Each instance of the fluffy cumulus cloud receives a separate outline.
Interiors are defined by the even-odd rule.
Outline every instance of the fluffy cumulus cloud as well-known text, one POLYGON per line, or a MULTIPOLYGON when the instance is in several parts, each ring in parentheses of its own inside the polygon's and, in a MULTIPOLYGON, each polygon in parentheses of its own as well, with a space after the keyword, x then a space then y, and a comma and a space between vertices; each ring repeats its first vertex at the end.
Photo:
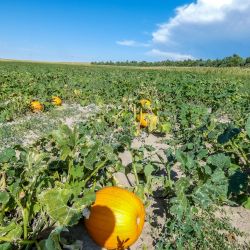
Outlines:
POLYGON ((151 54, 157 54, 161 56, 165 54, 166 58, 174 58, 173 54, 180 54, 180 59, 182 53, 184 58, 188 57, 192 58, 191 54, 196 57, 208 57, 212 55, 218 57, 228 55, 234 53, 244 54, 249 50, 250 38, 250 0, 197 0, 199 1, 176 8, 175 16, 159 26, 152 34, 152 43, 154 44, 154 48, 151 52, 151 54))

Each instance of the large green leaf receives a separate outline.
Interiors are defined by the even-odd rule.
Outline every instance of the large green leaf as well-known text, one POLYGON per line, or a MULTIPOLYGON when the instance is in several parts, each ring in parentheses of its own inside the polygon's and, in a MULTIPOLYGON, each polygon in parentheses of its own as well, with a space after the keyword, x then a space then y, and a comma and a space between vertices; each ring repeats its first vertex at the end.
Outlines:
POLYGON ((56 188, 45 191, 39 195, 39 201, 47 213, 58 225, 65 226, 71 226, 77 223, 82 216, 82 212, 85 207, 90 205, 94 202, 95 198, 95 194, 93 190, 88 190, 84 192, 81 198, 78 198, 75 193, 74 186, 71 190, 70 188, 66 189, 56 188), (67 204, 72 200, 75 202, 70 206, 67 204), (71 198, 75 195, 75 198, 71 198))
POLYGON ((83 202, 81 209, 77 208, 70 207, 67 205, 69 201, 72 194, 72 191, 68 189, 55 188, 53 189, 47 190, 40 194, 39 197, 39 201, 44 208, 44 209, 47 213, 58 225, 65 226, 71 226, 77 223, 81 216, 81 210, 86 206, 83 202))

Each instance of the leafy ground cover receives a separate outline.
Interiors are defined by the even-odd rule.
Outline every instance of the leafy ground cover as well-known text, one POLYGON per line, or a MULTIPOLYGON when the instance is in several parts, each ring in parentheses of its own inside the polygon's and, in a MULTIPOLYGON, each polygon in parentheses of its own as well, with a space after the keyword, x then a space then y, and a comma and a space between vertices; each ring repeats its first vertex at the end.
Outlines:
MULTIPOLYGON (((154 249, 208 249, 243 249, 249 247, 247 240, 242 241, 238 240, 242 233, 231 224, 227 216, 215 216, 223 206, 250 208, 249 179, 250 151, 250 71, 242 69, 165 69, 167 70, 74 65, 21 63, 15 62, 0 62, 0 139, 0 249, 61 249, 65 248, 80 249, 81 245, 70 233, 83 218, 87 207, 95 200, 95 191, 106 185, 125 185, 118 177, 122 175, 130 180, 126 187, 138 194, 144 202, 148 212, 147 222, 150 226, 154 249), (138 103, 141 98, 151 99, 153 112, 157 114, 160 120, 158 127, 152 131, 145 129, 139 132, 136 117, 138 103), (41 101, 45 106, 45 112, 38 114, 31 114, 29 104, 33 99, 41 101), (63 97, 64 104, 61 108, 55 108, 49 103, 52 95, 63 97), (23 138, 32 130, 38 137, 29 144, 23 145, 23 138), (93 104, 96 109, 89 110, 90 115, 86 120, 81 114, 81 110, 93 104), (150 136, 161 139, 160 144, 146 142, 150 136), (154 209, 156 201, 161 204, 160 215, 154 209), (125 165, 121 158, 124 154, 131 159, 125 165), (66 122, 65 117, 75 117, 73 123, 66 122)), ((140 245, 145 249, 150 246, 140 245)))

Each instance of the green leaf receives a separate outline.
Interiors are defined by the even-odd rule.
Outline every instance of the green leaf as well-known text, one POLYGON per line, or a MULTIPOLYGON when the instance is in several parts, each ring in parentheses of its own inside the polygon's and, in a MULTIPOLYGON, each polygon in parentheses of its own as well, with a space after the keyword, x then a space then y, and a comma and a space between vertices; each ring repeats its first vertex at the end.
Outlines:
POLYGON ((8 238, 12 241, 14 241, 18 239, 20 239, 21 236, 23 231, 22 226, 13 221, 8 225, 3 227, 0 226, 0 236, 8 238))
POLYGON ((176 152, 176 156, 177 160, 181 163, 182 167, 186 168, 187 170, 191 170, 192 168, 196 166, 194 159, 187 153, 180 151, 182 150, 177 150, 176 152))
POLYGON ((69 155, 70 157, 71 151, 70 147, 69 147, 66 145, 65 145, 61 147, 61 154, 60 158, 63 162, 64 161, 66 160, 69 155))
POLYGON ((1 244, 0 242, 0 250, 12 250, 13 248, 11 244, 12 243, 3 243, 1 244))
POLYGON ((74 202, 73 207, 77 209, 80 209, 82 212, 83 208, 82 210, 82 206, 84 203, 86 208, 86 206, 90 206, 95 201, 96 197, 96 195, 94 191, 85 191, 82 198, 78 198, 74 200, 74 202))
POLYGON ((83 202, 81 206, 82 207, 75 209, 77 208, 70 207, 69 208, 68 203, 72 195, 72 191, 68 189, 65 189, 56 188, 48 190, 47 190, 43 192, 43 193, 39 195, 39 201, 44 208, 48 215, 58 224, 62 226, 71 226, 77 223, 81 217, 81 209, 82 209, 86 206, 83 202))
POLYGON ((48 238, 49 239, 43 240, 40 243, 39 241, 39 245, 41 249, 42 250, 62 250, 60 243, 61 238, 60 237, 61 232, 64 231, 68 232, 68 229, 63 227, 57 227, 51 232, 48 238))
POLYGON ((73 179, 78 179, 78 178, 82 180, 82 179, 84 175, 83 167, 79 165, 75 165, 77 166, 72 166, 70 170, 70 175, 71 175, 73 179))
POLYGON ((3 163, 8 162, 12 160, 16 157, 16 153, 14 149, 10 148, 8 148, 4 150, 0 153, 0 163, 3 163))
POLYGON ((160 127, 160 131, 164 133, 169 133, 171 130, 171 123, 169 122, 164 122, 166 123, 162 123, 160 127))
POLYGON ((222 153, 219 153, 208 157, 207 162, 207 163, 211 164, 220 168, 229 168, 231 163, 230 159, 231 158, 222 153))
POLYGON ((8 203, 10 197, 9 196, 8 192, 4 191, 0 191, 0 204, 3 204, 4 205, 8 203))
POLYGON ((248 197, 246 201, 242 204, 245 208, 250 209, 250 197, 248 197))
POLYGON ((154 169, 153 165, 149 164, 147 164, 144 168, 144 173, 146 177, 147 181, 151 176, 151 175, 154 170, 154 169))
POLYGON ((93 170, 93 166, 97 159, 97 156, 99 148, 99 143, 96 143, 85 159, 84 161, 85 165, 85 167, 89 169, 89 170, 93 170))
POLYGON ((250 115, 247 120, 247 122, 245 128, 248 135, 250 138, 250 115))

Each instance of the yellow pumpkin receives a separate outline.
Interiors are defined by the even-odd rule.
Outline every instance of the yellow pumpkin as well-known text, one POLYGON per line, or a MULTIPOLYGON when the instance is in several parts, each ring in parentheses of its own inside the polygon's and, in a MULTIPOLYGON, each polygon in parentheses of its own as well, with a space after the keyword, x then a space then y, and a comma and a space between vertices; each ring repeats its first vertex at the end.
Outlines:
POLYGON ((139 101, 142 107, 146 108, 150 108, 151 104, 152 103, 148 100, 146 99, 142 99, 139 101))
POLYGON ((139 237, 143 228, 145 217, 145 210, 142 202, 135 194, 125 189, 117 187, 106 187, 96 192, 96 200, 90 210, 90 215, 88 219, 85 219, 85 225, 89 234, 98 245, 107 249, 125 249, 132 245, 139 237))
POLYGON ((62 99, 60 97, 56 96, 52 96, 52 103, 57 106, 61 106, 62 104, 62 99))
POLYGON ((30 103, 30 107, 33 112, 40 112, 44 110, 44 108, 43 104, 42 104, 38 101, 33 101, 30 103))
POLYGON ((150 124, 154 127, 156 126, 158 122, 158 118, 155 114, 151 113, 139 113, 141 114, 137 115, 137 119, 139 122, 141 127, 146 127, 150 126, 150 124))

